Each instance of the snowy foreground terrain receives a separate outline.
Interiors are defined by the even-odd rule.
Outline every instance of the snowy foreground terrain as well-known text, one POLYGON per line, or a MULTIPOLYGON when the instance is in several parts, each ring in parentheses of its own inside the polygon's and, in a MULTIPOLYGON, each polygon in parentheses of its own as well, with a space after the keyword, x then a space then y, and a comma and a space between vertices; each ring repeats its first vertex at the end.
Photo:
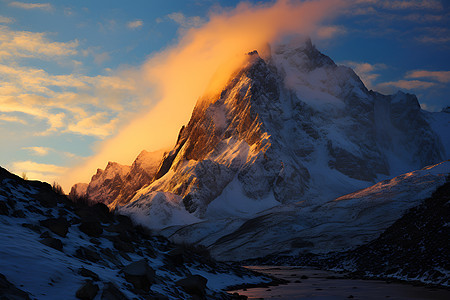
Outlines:
POLYGON ((64 196, 56 194, 48 184, 35 181, 26 181, 0 168, 0 299, 189 299, 195 297, 213 299, 231 299, 231 296, 222 291, 226 286, 247 283, 271 282, 269 278, 238 267, 233 267, 214 261, 204 252, 199 252, 187 246, 176 246, 163 237, 153 236, 148 230, 133 225, 128 217, 110 214, 106 206, 98 204, 91 207, 83 204, 74 204, 64 196))

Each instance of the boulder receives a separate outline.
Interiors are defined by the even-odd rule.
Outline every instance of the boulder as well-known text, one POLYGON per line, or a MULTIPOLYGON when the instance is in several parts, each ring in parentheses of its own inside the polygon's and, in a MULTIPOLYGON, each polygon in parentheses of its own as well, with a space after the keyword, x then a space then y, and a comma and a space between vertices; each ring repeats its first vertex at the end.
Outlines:
POLYGON ((148 265, 146 260, 143 259, 132 263, 126 266, 122 270, 125 276, 125 279, 133 285, 137 289, 141 289, 145 291, 148 291, 150 287, 155 281, 156 275, 154 270, 148 265))
POLYGON ((79 226, 80 231, 84 232, 86 234, 91 237, 99 237, 103 232, 102 226, 101 226, 100 222, 82 222, 79 226))
POLYGON ((25 292, 19 289, 6 279, 6 277, 2 274, 0 274, 0 299, 11 299, 24 300, 28 300, 30 299, 29 295, 25 292))
POLYGON ((56 207, 57 203, 58 203, 56 194, 52 191, 50 185, 48 190, 42 190, 37 194, 34 195, 35 200, 37 200, 43 207, 47 208, 51 208, 56 207))
POLYGON ((43 244, 54 249, 58 250, 62 252, 63 246, 61 240, 54 238, 50 237, 46 237, 39 241, 43 244))
POLYGON ((9 209, 6 203, 7 202, 1 201, 0 202, 0 215, 9 215, 9 209))
POLYGON ((79 274, 84 277, 88 277, 95 281, 97 281, 99 280, 99 276, 94 272, 87 269, 83 267, 79 269, 78 270, 78 274, 79 274))
POLYGON ((62 237, 65 237, 68 232, 68 228, 70 227, 70 224, 65 218, 61 217, 59 218, 50 218, 45 220, 39 221, 40 225, 43 226, 47 228, 54 233, 62 237))
POLYGON ((114 283, 110 282, 109 282, 104 285, 101 297, 101 300, 128 300, 128 299, 119 289, 114 283))
POLYGON ((101 222, 104 223, 109 223, 113 221, 113 215, 114 214, 110 213, 108 206, 104 205, 106 204, 100 203, 99 202, 90 207, 95 213, 98 217, 101 222))
POLYGON ((80 248, 76 250, 76 256, 80 258, 85 259, 92 262, 97 263, 101 258, 99 254, 97 252, 94 247, 91 246, 88 248, 81 246, 80 247, 80 248))
POLYGON ((76 297, 83 300, 90 300, 94 299, 97 294, 99 290, 98 284, 97 286, 95 283, 94 285, 92 281, 87 281, 83 286, 78 289, 76 293, 76 297))
POLYGON ((206 293, 206 289, 207 279, 200 275, 191 275, 187 277, 177 281, 175 284, 183 289, 188 294, 197 296, 204 297, 206 293))

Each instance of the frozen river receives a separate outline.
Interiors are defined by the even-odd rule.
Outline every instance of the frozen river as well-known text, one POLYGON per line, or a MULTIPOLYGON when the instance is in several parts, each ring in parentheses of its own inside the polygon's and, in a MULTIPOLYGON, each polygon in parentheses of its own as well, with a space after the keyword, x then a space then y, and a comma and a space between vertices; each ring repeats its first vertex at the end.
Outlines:
POLYGON ((252 266, 248 268, 256 271, 269 274, 276 277, 288 280, 290 284, 260 288, 252 288, 230 291, 230 293, 238 292, 239 294, 248 296, 248 299, 307 299, 320 300, 353 299, 378 300, 382 299, 409 300, 413 300, 450 299, 450 290, 438 289, 420 286, 415 286, 397 283, 388 283, 384 281, 345 279, 342 274, 333 272, 295 267, 275 266, 252 266))

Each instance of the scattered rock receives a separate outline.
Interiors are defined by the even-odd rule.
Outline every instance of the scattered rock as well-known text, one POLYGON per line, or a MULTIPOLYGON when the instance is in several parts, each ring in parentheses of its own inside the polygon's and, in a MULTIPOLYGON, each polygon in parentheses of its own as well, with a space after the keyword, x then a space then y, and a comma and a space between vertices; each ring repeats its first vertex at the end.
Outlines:
POLYGON ((23 210, 15 210, 12 215, 13 217, 18 218, 25 218, 26 216, 23 210))
POLYGON ((308 279, 309 277, 305 275, 303 275, 302 274, 301 279, 308 279))
POLYGON ((89 241, 94 244, 98 246, 102 243, 97 239, 95 238, 91 238, 89 241))
POLYGON ((42 238, 44 239, 40 240, 41 243, 54 249, 58 250, 62 252, 63 246, 61 240, 55 238, 49 237, 45 238, 42 238))
POLYGON ((29 205, 25 206, 25 209, 29 211, 30 212, 38 214, 43 215, 43 211, 35 206, 33 205, 29 205))
POLYGON ((39 234, 41 233, 41 227, 37 225, 34 224, 22 223, 22 227, 28 228, 29 229, 39 234))
POLYGON ((191 275, 183 279, 179 280, 175 283, 176 285, 181 287, 185 292, 191 295, 195 295, 203 297, 206 293, 206 289, 207 279, 200 275, 191 275))
POLYGON ((119 289, 114 283, 110 282, 109 282, 104 285, 101 297, 101 300, 128 300, 128 299, 119 289))
POLYGON ((248 299, 248 297, 244 295, 240 295, 239 293, 235 292, 234 294, 233 292, 231 299, 234 300, 244 300, 248 299))
POLYGON ((113 252, 110 248, 105 248, 104 250, 103 248, 102 254, 104 254, 107 260, 114 264, 114 265, 118 267, 122 267, 123 265, 120 260, 119 260, 117 256, 117 252, 113 252))
POLYGON ((91 237, 99 237, 103 232, 103 230, 101 224, 98 222, 82 222, 79 226, 80 231, 84 232, 86 234, 91 237))
POLYGON ((50 233, 48 232, 50 231, 47 231, 43 232, 41 235, 40 233, 40 238, 48 238, 52 237, 50 233))
POLYGON ((43 226, 47 228, 54 233, 62 237, 65 237, 68 232, 69 226, 70 228, 70 224, 65 218, 62 217, 58 218, 50 218, 39 222, 41 226, 43 226))
POLYGON ((19 289, 6 279, 6 277, 2 274, 0 274, 0 299, 5 300, 10 300, 8 299, 17 300, 28 300, 30 299, 29 294, 19 289))
POLYGON ((80 246, 80 248, 76 250, 76 255, 77 257, 85 259, 92 262, 98 262, 101 258, 100 256, 95 249, 96 248, 91 247, 87 248, 82 246, 80 246))
POLYGON ((116 220, 119 221, 120 225, 122 226, 126 229, 133 229, 133 224, 130 217, 129 216, 121 215, 116 215, 116 220))
POLYGON ((148 265, 146 260, 143 259, 132 263, 128 265, 123 268, 123 272, 126 280, 132 284, 137 289, 141 289, 145 291, 148 291, 150 287, 155 281, 156 274, 154 270, 148 265))
POLYGON ((84 207, 80 207, 75 210, 75 214, 81 219, 81 222, 98 222, 100 221, 98 215, 88 206, 82 206, 84 207))
POLYGON ((37 200, 43 207, 48 208, 52 208, 56 206, 57 204, 57 197, 53 191, 52 192, 51 187, 49 184, 49 189, 47 190, 42 190, 37 194, 34 195, 35 200, 37 200))
POLYGON ((166 262, 167 260, 170 261, 165 263, 171 263, 177 266, 179 266, 183 264, 184 262, 184 255, 183 257, 184 252, 182 248, 180 247, 178 247, 170 251, 166 254, 166 262))
POLYGON ((127 243, 122 241, 118 239, 116 239, 113 241, 113 245, 117 250, 125 252, 134 252, 134 247, 132 243, 127 243))
POLYGON ((84 300, 90 300, 94 299, 97 294, 99 290, 99 289, 98 285, 92 283, 94 282, 91 281, 87 281, 81 288, 77 290, 76 295, 77 298, 84 300))
POLYGON ((0 215, 9 215, 9 209, 5 202, 3 201, 1 201, 0 204, 0 215))
POLYGON ((112 222, 114 218, 112 213, 110 213, 108 206, 105 205, 105 204, 98 202, 96 203, 90 207, 95 213, 99 219, 102 223, 108 223, 112 222))
POLYGON ((87 269, 83 267, 78 270, 78 274, 79 274, 84 277, 88 277, 95 281, 99 281, 99 276, 94 272, 87 269))
POLYGON ((170 299, 166 296, 157 292, 151 291, 150 291, 148 296, 147 296, 143 299, 150 300, 168 300, 170 299))

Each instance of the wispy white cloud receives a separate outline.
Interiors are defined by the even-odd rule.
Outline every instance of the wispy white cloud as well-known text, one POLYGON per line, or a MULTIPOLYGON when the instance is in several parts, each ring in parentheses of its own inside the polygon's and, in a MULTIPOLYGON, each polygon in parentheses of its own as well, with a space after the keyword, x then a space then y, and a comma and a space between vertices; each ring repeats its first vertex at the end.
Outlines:
POLYGON ((49 182, 52 182, 56 177, 60 176, 65 173, 69 170, 68 168, 52 164, 47 164, 34 162, 34 161, 27 160, 25 161, 20 161, 12 162, 9 167, 10 171, 16 174, 20 175, 25 173, 28 179, 36 180, 41 180, 49 182))
POLYGON ((443 8, 441 1, 437 0, 356 0, 355 3, 359 5, 369 5, 386 9, 395 10, 400 10, 411 9, 418 10, 422 9, 437 10, 442 10, 443 8))
POLYGON ((99 31, 103 33, 113 32, 114 31, 118 28, 118 24, 116 20, 112 19, 108 19, 110 20, 106 20, 99 22, 98 23, 99 31))
POLYGON ((437 0, 399 0, 395 1, 382 1, 382 6, 387 9, 416 9, 414 10, 424 9, 439 10, 443 9, 443 7, 441 1, 437 0))
POLYGON ((27 160, 29 161, 21 161, 13 162, 11 167, 15 170, 22 170, 18 172, 28 172, 30 171, 47 173, 60 174, 68 170, 66 169, 68 168, 50 164, 46 164, 38 163, 31 161, 27 160))
POLYGON ((127 27, 130 29, 135 29, 139 28, 143 26, 143 21, 141 20, 134 20, 136 21, 131 21, 127 23, 127 27))
POLYGON ((30 151, 33 155, 44 156, 46 156, 51 150, 50 148, 46 147, 40 147, 34 146, 36 147, 23 147, 22 149, 30 151))
POLYGON ((49 3, 30 3, 15 1, 11 2, 10 1, 9 5, 15 7, 25 9, 34 9, 51 10, 53 9, 52 5, 49 3))
POLYGON ((379 78, 380 74, 376 73, 377 71, 382 70, 387 68, 388 67, 384 64, 380 63, 372 64, 365 62, 344 61, 346 62, 341 63, 348 66, 350 66, 361 79, 366 86, 370 89, 374 89, 375 85, 374 83, 377 78, 379 78))
POLYGON ((46 33, 33 32, 27 31, 17 31, 11 30, 6 26, 0 26, 0 62, 6 59, 11 60, 11 59, 27 57, 28 58, 53 59, 56 57, 63 57, 77 54, 78 41, 76 40, 68 42, 53 42, 46 37, 46 33))
POLYGON ((117 119, 111 119, 107 113, 101 112, 88 117, 83 118, 74 123, 69 124, 66 131, 75 133, 85 135, 95 136, 100 138, 104 138, 112 134, 116 128, 118 121, 117 119))
POLYGON ((442 83, 446 83, 450 82, 450 71, 434 71, 418 70, 417 70, 409 72, 406 76, 406 78, 428 78, 442 83))
POLYGON ((186 17, 183 13, 179 12, 173 12, 175 13, 168 14, 167 17, 170 21, 171 20, 179 25, 183 29, 185 29, 199 27, 204 24, 205 21, 200 17, 198 16, 186 17))
MULTIPOLYGON (((42 60, 57 59, 58 55, 72 61, 76 61, 69 56, 85 55, 94 57, 95 64, 101 64, 109 59, 109 54, 98 49, 80 50, 77 42, 54 42, 48 38, 46 33, 15 31, 5 26, 0 26, 0 101, 0 109, 2 126, 7 126, 7 122, 13 122, 25 124, 26 119, 30 125, 39 122, 39 126, 30 127, 30 133, 40 136, 57 133, 70 132, 103 138, 113 133, 119 120, 137 111, 137 107, 144 106, 142 95, 137 95, 136 82, 141 79, 125 70, 105 75, 89 76, 74 72, 56 75, 52 74, 41 68, 24 66, 24 57, 42 60), (98 111, 103 111, 104 115, 99 115, 98 111), (25 120, 21 114, 26 114, 25 120), (43 129, 45 122, 47 126, 43 129)), ((74 63, 72 68, 79 66, 74 63)))
POLYGON ((399 81, 395 81, 385 82, 378 85, 381 87, 397 87, 403 89, 409 90, 418 89, 427 89, 436 85, 436 83, 432 82, 423 81, 417 80, 397 80, 399 81))
POLYGON ((0 17, 0 23, 2 23, 6 24, 14 22, 14 19, 9 17, 1 16, 0 17))
POLYGON ((417 14, 412 14, 406 15, 401 17, 401 19, 408 21, 419 23, 435 22, 439 22, 443 20, 449 16, 444 15, 430 14, 419 14, 415 13, 417 14))
POLYGON ((344 27, 340 26, 323 26, 317 29, 317 38, 322 39, 329 39, 338 35, 341 35, 346 33, 347 31, 344 27))
POLYGON ((78 156, 72 153, 64 151, 60 151, 52 148, 39 146, 33 146, 29 147, 22 147, 23 150, 25 150, 29 151, 32 155, 41 156, 46 156, 49 154, 57 154, 57 155, 69 158, 73 158, 78 157, 78 156))

